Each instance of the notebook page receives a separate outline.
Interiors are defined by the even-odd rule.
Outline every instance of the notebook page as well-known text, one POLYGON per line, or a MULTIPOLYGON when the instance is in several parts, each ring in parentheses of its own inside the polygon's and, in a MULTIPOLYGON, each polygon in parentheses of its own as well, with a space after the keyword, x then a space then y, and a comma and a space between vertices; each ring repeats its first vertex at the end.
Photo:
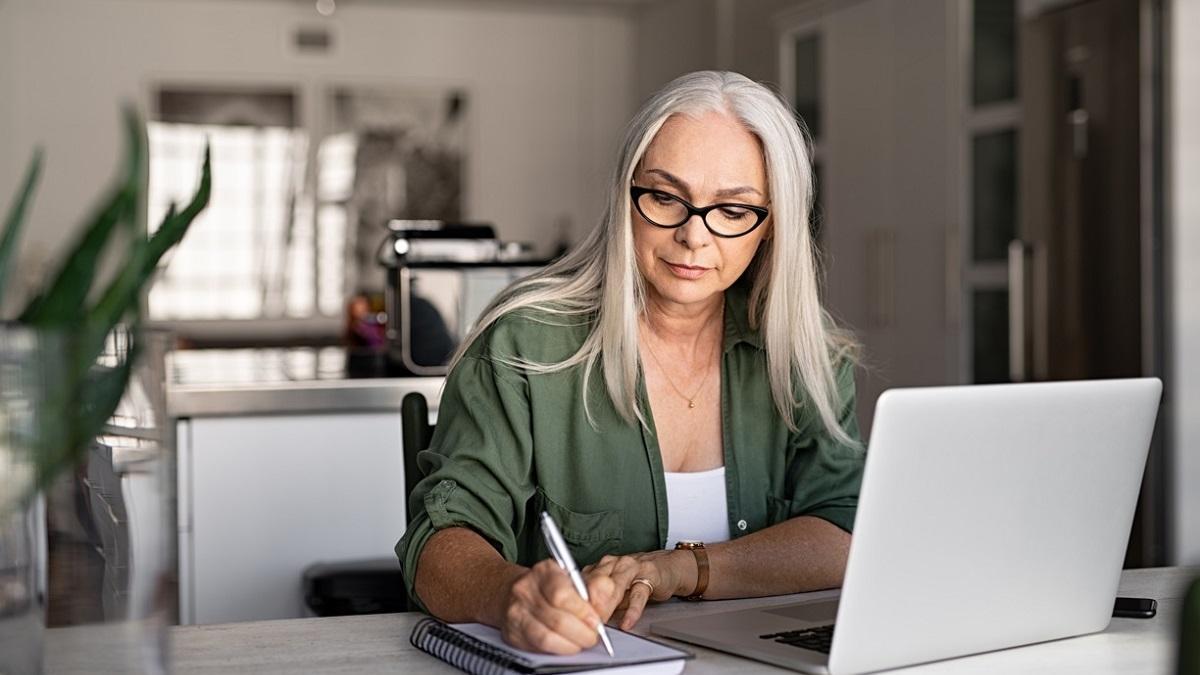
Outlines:
POLYGON ((476 623, 449 624, 455 629, 518 656, 535 668, 583 666, 608 667, 674 659, 688 658, 688 653, 610 627, 606 628, 613 644, 614 656, 609 657, 601 644, 573 655, 562 656, 523 651, 515 648, 504 642, 498 630, 492 627, 476 623))

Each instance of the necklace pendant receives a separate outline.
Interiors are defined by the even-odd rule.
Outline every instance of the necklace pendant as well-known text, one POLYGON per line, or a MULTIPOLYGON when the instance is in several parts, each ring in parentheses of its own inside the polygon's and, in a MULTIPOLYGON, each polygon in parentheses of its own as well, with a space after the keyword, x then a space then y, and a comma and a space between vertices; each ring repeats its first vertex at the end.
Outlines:
POLYGON ((695 408, 695 404, 694 400, 689 400, 689 408, 695 408))

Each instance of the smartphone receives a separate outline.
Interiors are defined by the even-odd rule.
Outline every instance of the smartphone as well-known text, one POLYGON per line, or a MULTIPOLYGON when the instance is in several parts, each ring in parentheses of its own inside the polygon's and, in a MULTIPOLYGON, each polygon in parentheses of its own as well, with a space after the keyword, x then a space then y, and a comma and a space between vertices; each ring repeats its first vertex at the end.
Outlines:
POLYGON ((1151 618, 1156 615, 1157 605, 1156 600, 1147 598, 1117 597, 1115 601, 1113 616, 1120 618, 1151 618))

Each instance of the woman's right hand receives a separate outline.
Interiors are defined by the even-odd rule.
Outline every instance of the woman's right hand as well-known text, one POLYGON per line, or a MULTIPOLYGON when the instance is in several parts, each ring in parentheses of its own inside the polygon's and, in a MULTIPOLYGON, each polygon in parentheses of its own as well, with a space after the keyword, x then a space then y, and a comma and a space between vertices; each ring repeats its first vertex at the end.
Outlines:
POLYGON ((550 558, 536 564, 514 580, 509 587, 505 599, 499 628, 505 641, 522 650, 565 655, 573 654, 593 646, 598 642, 597 626, 607 620, 620 599, 616 597, 615 583, 608 576, 587 580, 590 603, 582 598, 565 572, 550 558))

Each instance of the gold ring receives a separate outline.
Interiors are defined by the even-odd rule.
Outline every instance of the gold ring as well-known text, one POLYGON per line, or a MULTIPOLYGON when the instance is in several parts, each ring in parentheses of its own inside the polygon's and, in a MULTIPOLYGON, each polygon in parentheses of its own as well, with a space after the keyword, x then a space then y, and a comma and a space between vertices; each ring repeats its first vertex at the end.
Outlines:
POLYGON ((631 591, 632 587, 638 584, 644 584, 648 589, 650 595, 652 595, 654 591, 654 585, 648 578, 640 577, 633 580, 630 586, 631 591))

